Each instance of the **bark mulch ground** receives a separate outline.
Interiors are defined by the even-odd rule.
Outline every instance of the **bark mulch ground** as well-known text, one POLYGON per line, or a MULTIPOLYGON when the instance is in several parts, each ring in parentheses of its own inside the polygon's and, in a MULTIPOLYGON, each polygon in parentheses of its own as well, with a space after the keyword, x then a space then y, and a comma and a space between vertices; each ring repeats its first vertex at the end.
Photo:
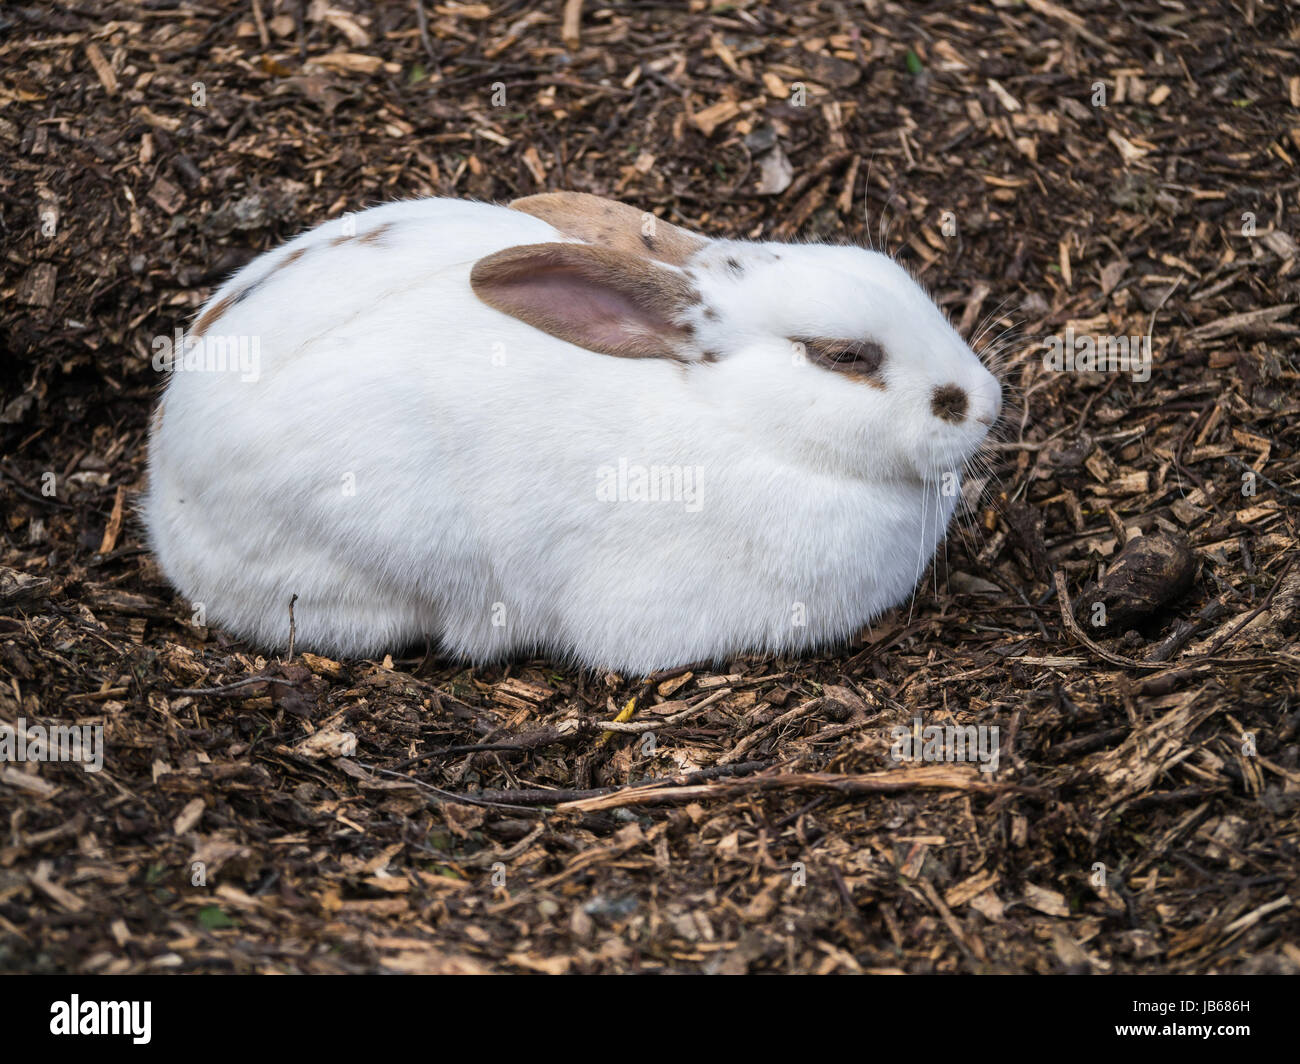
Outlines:
POLYGON ((1285 2, 825 2, 626 4, 106 0, 0 8, 0 336, 0 722, 104 726, 104 770, 61 764, 0 764, 0 969, 74 972, 643 971, 1300 972, 1300 761, 1297 624, 1300 401, 1297 397, 1300 22, 1285 2), (917 273, 956 322, 998 360, 1016 405, 968 492, 967 512, 914 600, 845 647, 812 660, 746 659, 652 678, 582 673, 540 659, 472 670, 429 653, 381 661, 273 660, 200 626, 159 578, 134 519, 152 398, 151 340, 184 326, 218 281, 253 256, 323 219, 399 197, 446 195, 501 200, 554 187, 600 192, 709 233, 882 244, 917 273), (914 721, 999 728, 1000 765, 895 762, 891 735, 914 721), (1068 333, 1153 338, 1150 379, 1131 372, 1050 372, 1040 339, 1068 333), (636 713, 610 738, 606 727, 636 695, 636 713))

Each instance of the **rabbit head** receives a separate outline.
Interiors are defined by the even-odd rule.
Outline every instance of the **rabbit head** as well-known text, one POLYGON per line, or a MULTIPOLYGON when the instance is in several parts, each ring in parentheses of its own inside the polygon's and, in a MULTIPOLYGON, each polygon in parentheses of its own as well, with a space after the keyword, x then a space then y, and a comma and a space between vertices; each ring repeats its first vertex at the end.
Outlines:
POLYGON ((697 387, 712 400, 719 418, 762 422, 775 448, 816 468, 879 481, 928 481, 961 471, 1000 414, 1001 386, 909 273, 886 255, 851 246, 709 240, 626 205, 579 193, 552 193, 517 200, 510 206, 544 219, 568 239, 508 248, 478 261, 471 275, 472 288, 482 301, 555 336, 591 350, 624 357, 670 359, 698 378, 697 387))

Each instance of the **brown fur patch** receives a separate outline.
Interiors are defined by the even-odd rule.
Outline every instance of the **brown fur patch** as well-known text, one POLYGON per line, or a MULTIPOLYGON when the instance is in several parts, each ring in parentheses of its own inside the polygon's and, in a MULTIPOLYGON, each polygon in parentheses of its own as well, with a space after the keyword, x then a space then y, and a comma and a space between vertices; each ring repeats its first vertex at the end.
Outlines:
POLYGON ((630 205, 584 193, 554 191, 513 200, 508 207, 540 218, 567 236, 627 254, 652 258, 670 265, 681 266, 709 243, 706 239, 654 216, 653 235, 643 232, 644 212, 630 205))
POLYGON ((208 307, 195 324, 193 334, 196 338, 205 334, 215 322, 247 296, 249 289, 245 289, 238 292, 232 292, 208 307))
POLYGON ((380 243, 382 239, 393 227, 395 223, 387 222, 368 231, 358 239, 359 243, 370 245, 376 245, 380 243))
POLYGON ((700 294, 680 275, 662 268, 641 256, 607 248, 577 244, 547 243, 508 248, 477 261, 469 277, 476 296, 490 306, 548 334, 600 353, 632 358, 658 357, 685 360, 680 348, 690 338, 686 327, 676 323, 685 309, 698 300, 700 294), (616 294, 635 307, 655 325, 644 333, 633 330, 620 342, 594 340, 587 323, 529 291, 533 286, 567 278, 616 294))
POLYGON ((295 263, 306 254, 307 248, 298 248, 287 255, 264 275, 241 290, 231 293, 205 311, 193 327, 193 334, 196 338, 206 333, 215 322, 232 308, 246 299, 255 291, 263 285, 277 272, 295 263))
POLYGON ((299 248, 288 254, 271 268, 256 284, 260 285, 264 283, 276 273, 295 263, 305 255, 307 250, 306 248, 299 248))

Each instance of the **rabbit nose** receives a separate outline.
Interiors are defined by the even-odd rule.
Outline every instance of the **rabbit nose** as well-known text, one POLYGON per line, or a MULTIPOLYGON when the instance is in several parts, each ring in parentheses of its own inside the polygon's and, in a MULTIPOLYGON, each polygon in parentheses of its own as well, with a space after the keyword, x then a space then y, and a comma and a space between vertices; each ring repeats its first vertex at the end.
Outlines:
POLYGON ((935 389, 932 395, 931 410, 937 418, 954 423, 960 423, 965 416, 969 403, 968 395, 962 388, 954 384, 946 384, 935 389))

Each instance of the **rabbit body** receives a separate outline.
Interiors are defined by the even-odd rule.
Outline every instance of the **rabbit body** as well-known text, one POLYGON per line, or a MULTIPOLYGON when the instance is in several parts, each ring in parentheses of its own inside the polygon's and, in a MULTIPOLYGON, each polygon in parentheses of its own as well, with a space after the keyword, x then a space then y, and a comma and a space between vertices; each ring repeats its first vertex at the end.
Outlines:
MULTIPOLYGON (((849 432, 852 448, 818 436, 818 379, 809 395, 789 394, 775 359, 761 365, 703 353, 719 344, 697 307, 685 358, 618 358, 559 339, 476 298, 469 276, 475 263, 509 248, 581 242, 538 217, 498 205, 437 199, 390 204, 324 225, 251 262, 216 293, 199 319, 204 338, 255 342, 255 370, 174 369, 154 423, 143 515, 152 547, 167 578, 215 624, 266 649, 289 643, 291 597, 297 647, 339 656, 382 655, 434 638, 447 653, 482 662, 534 650, 581 664, 642 672, 745 652, 795 652, 840 641, 908 595, 941 540, 957 499, 938 490, 938 473, 898 473, 881 447, 879 468, 861 460, 871 432, 849 432)), ((725 326, 736 287, 729 268, 698 266, 685 271, 725 326)), ((719 242, 700 251, 698 264, 727 252, 762 266, 769 246, 719 242)), ((821 368, 807 367, 841 389, 865 389, 821 368)), ((827 392, 827 419, 838 410, 827 392)))

